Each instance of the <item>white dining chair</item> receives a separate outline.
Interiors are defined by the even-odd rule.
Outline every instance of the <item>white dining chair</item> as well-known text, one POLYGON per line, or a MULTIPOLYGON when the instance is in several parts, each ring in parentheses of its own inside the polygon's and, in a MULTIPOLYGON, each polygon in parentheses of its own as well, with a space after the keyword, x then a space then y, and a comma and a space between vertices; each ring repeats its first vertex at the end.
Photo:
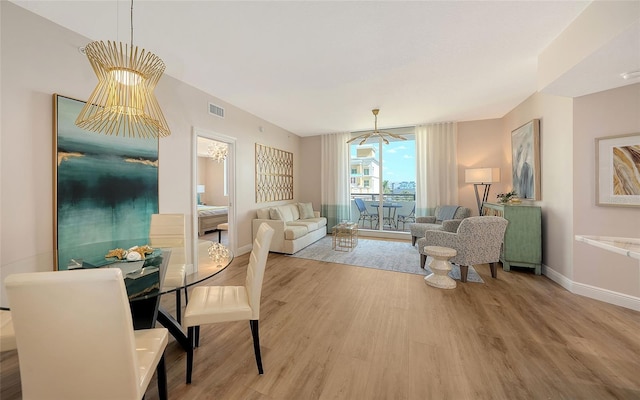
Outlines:
POLYGON ((187 351, 187 367, 186 382, 191 383, 192 376, 194 352, 193 348, 199 346, 199 325, 234 321, 249 320, 253 339, 255 356, 259 374, 263 374, 263 370, 260 351, 258 322, 259 318, 262 285, 266 263, 274 230, 263 222, 258 229, 249 260, 244 286, 197 286, 192 290, 191 299, 185 309, 183 325, 188 328, 189 341, 194 345, 187 351))
POLYGON ((13 350, 17 348, 11 313, 9 310, 0 310, 0 352, 3 352, 13 350))
POLYGON ((167 388, 164 352, 168 339, 168 331, 164 328, 145 329, 134 331, 129 303, 121 270, 116 268, 10 274, 5 280, 5 284, 16 336, 23 399, 94 399, 128 399, 137 400, 142 399, 156 369, 160 399, 167 399, 167 388))
MULTIPOLYGON (((186 268, 186 240, 185 219, 184 214, 152 214, 151 219, 149 237, 149 245, 154 248, 171 248, 171 254, 164 278, 163 291, 164 291, 185 286, 186 268)), ((181 298, 181 289, 176 289, 176 318, 179 323, 181 320, 182 305, 181 298)), ((185 303, 188 303, 188 292, 186 287, 184 287, 185 303)))

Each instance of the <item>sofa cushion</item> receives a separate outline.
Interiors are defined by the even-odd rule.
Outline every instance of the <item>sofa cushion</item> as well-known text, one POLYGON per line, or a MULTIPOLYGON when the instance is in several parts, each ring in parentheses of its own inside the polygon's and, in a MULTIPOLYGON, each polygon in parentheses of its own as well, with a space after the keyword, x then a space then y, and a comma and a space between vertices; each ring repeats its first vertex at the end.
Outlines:
POLYGON ((305 219, 314 218, 314 215, 312 203, 308 202, 310 203, 298 203, 298 207, 300 215, 300 219, 305 219))
POLYGON ((314 218, 310 218, 305 220, 308 221, 313 222, 317 223, 317 224, 319 228, 323 227, 327 225, 327 219, 324 217, 316 217, 314 218))
POLYGON ((294 221, 297 220, 301 218, 297 204, 293 203, 295 204, 291 204, 287 205, 291 213, 293 222, 294 221))
POLYGON ((282 213, 279 209, 274 207, 269 210, 269 215, 270 219, 275 220, 282 220, 284 221, 285 219, 282 213))
POLYGON ((270 216, 270 208, 262 208, 257 210, 257 218, 260 219, 271 219, 270 216))
POLYGON ((306 226, 300 226, 290 225, 288 224, 284 232, 285 238, 287 240, 294 240, 300 238, 304 236, 308 233, 308 230, 306 226))
POLYGON ((282 205, 275 208, 281 213, 281 214, 283 218, 281 219, 285 221, 285 222, 289 222, 294 220, 294 217, 292 211, 292 207, 289 205, 282 205))
POLYGON ((305 220, 299 219, 301 220, 292 221, 287 223, 287 226, 304 226, 306 227, 308 231, 312 231, 316 230, 320 227, 318 223, 312 220, 305 220))

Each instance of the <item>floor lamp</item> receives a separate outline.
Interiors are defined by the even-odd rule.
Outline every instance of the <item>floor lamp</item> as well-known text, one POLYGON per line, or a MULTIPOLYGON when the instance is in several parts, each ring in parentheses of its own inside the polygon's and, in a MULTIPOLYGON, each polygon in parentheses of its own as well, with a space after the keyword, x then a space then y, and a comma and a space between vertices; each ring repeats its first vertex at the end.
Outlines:
POLYGON ((487 201, 491 183, 495 183, 500 181, 500 168, 473 168, 465 170, 465 182, 474 184, 475 193, 476 197, 479 215, 482 215, 482 204, 487 201), (481 200, 478 188, 480 186, 484 186, 483 196, 481 200))

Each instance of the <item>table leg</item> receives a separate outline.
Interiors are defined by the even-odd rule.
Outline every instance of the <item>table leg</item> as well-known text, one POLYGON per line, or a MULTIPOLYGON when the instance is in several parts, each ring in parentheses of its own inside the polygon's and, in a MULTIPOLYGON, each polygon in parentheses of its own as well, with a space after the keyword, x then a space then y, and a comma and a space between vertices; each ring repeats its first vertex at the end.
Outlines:
POLYGON ((181 326, 175 318, 168 312, 161 307, 159 307, 158 311, 157 320, 161 325, 168 329, 169 332, 176 340, 182 347, 184 351, 188 351, 191 346, 192 346, 187 337, 181 326))

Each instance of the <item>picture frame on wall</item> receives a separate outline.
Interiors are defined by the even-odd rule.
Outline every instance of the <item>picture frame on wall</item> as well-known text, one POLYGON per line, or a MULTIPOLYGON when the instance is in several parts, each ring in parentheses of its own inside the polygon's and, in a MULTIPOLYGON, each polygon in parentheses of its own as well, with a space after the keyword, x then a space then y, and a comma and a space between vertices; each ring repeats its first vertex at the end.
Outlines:
POLYGON ((75 126, 75 120, 86 102, 54 93, 53 98, 53 139, 54 269, 59 270, 77 268, 90 264, 89 260, 103 262, 108 251, 112 249, 133 247, 147 244, 150 225, 151 215, 158 212, 158 138, 139 139, 91 132, 75 126))
POLYGON ((541 187, 540 183, 541 179, 540 164, 540 119, 534 119, 512 131, 511 137, 512 155, 512 175, 513 189, 520 199, 533 200, 541 200, 541 187))
POLYGON ((636 207, 640 206, 640 133, 634 133, 621 135, 595 138, 596 162, 596 206, 619 206, 636 207))

